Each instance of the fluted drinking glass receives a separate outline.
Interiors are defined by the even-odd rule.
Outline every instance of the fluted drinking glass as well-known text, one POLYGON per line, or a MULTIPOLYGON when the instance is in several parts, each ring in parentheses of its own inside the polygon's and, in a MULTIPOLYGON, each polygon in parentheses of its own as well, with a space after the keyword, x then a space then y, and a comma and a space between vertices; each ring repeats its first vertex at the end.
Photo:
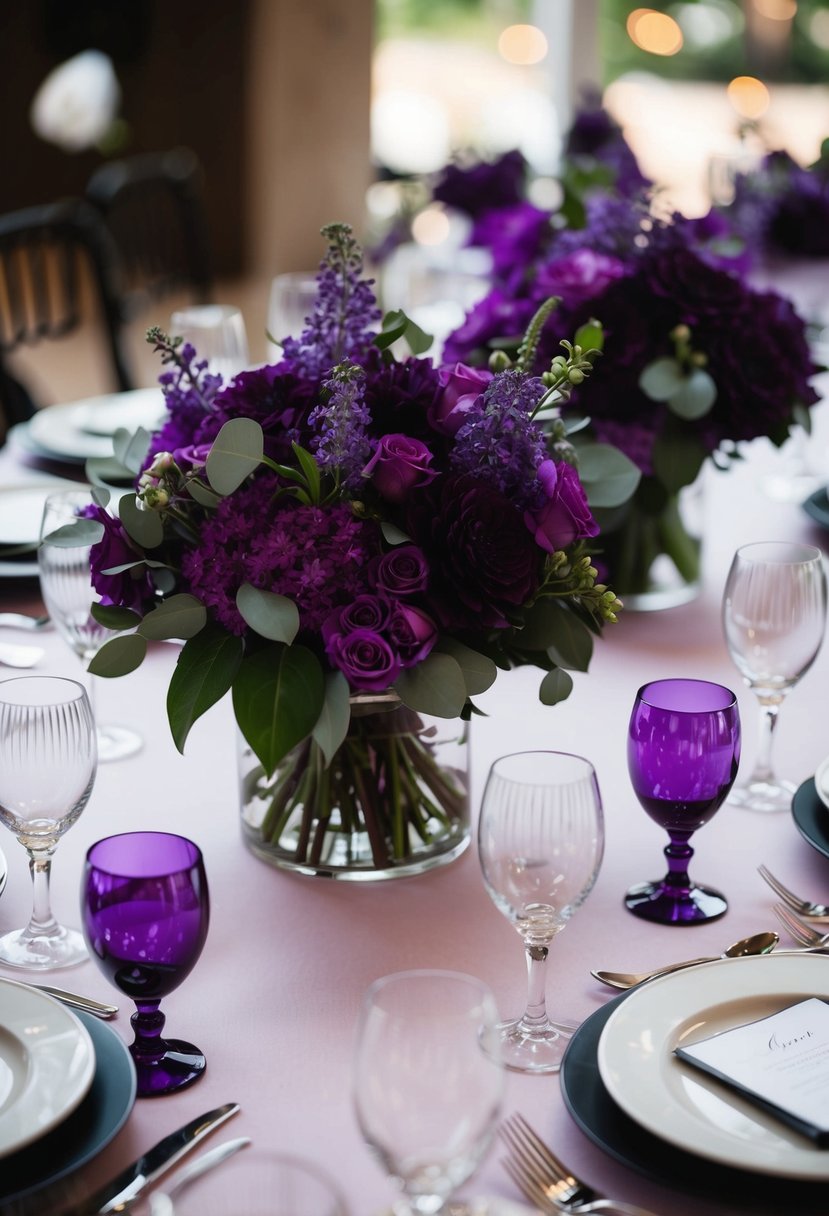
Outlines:
MULTIPOLYGON (((90 607, 101 598, 93 587, 90 566, 91 545, 64 545, 60 543, 60 530, 72 524, 95 504, 90 490, 78 489, 50 494, 45 501, 38 554, 40 586, 46 608, 58 631, 86 668, 101 646, 116 634, 94 620, 90 607)), ((122 725, 97 723, 98 762, 110 762, 130 756, 140 750, 143 740, 137 732, 122 725)), ((96 720, 95 676, 89 675, 87 686, 91 706, 96 720)))
POLYGON ((27 851, 33 886, 33 910, 27 928, 6 933, 0 940, 0 962, 10 966, 40 970, 71 966, 88 958, 81 932, 59 924, 51 911, 49 885, 52 856, 62 835, 75 823, 89 800, 96 774, 96 737, 92 711, 83 686, 73 680, 44 676, 30 676, 0 682, 0 819, 27 851))
POLYGON ((758 699, 762 715, 759 747, 755 765, 744 783, 736 784, 729 797, 728 803, 764 813, 790 809, 796 784, 777 775, 773 761, 773 740, 781 704, 814 661, 820 649, 826 628, 827 590, 825 570, 820 550, 810 545, 774 541, 749 544, 736 550, 726 582, 722 604, 722 620, 727 648, 742 677, 758 699))
POLYGON ((492 1140, 501 1108, 504 1079, 494 1042, 497 1013, 492 993, 486 985, 474 977, 450 971, 424 970, 395 973, 378 979, 366 992, 359 1020, 353 1082, 355 1110, 362 1135, 403 1194, 393 1209, 397 1216, 436 1216, 444 1210, 451 1194, 473 1174, 492 1140))
POLYGON ((171 317, 171 336, 182 338, 195 348, 199 361, 206 360, 209 372, 222 376, 224 382, 228 383, 235 375, 249 367, 250 362, 247 333, 243 316, 239 308, 231 305, 209 304, 192 306, 175 311, 171 317))
POLYGON ((486 889, 498 909, 516 929, 524 944, 528 973, 528 989, 525 1013, 499 1025, 499 1053, 506 1067, 523 1072, 557 1072, 575 1026, 549 1017, 546 1005, 546 967, 550 944, 585 900, 597 878, 604 848, 604 827, 601 797, 594 768, 588 759, 568 753, 548 751, 529 751, 500 757, 491 767, 483 795, 478 832, 479 855, 486 889))

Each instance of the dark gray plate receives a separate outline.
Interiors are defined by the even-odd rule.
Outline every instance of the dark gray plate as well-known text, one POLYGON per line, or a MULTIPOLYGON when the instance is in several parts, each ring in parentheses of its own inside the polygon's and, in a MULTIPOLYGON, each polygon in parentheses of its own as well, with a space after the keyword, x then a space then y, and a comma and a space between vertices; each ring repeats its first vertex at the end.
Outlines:
POLYGON ((822 802, 816 791, 814 779, 810 778, 801 785, 795 793, 792 804, 792 814, 796 825, 802 836, 819 852, 829 858, 829 809, 822 802))

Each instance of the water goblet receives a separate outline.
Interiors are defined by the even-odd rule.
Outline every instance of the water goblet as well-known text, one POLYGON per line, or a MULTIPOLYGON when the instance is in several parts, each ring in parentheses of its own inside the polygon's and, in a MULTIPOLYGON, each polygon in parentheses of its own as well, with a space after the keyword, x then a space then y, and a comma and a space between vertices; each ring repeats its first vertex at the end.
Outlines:
POLYGON ((229 305, 210 304, 196 305, 178 310, 171 315, 171 336, 182 338, 194 347, 199 361, 206 360, 209 373, 220 375, 226 384, 237 374, 249 366, 248 340, 243 316, 239 308, 229 305))
POLYGON ((49 891, 51 860, 61 836, 74 824, 89 800, 96 774, 96 741, 93 714, 84 688, 75 681, 56 677, 30 676, 0 682, 0 818, 27 851, 33 886, 33 910, 27 928, 7 933, 0 938, 0 962, 11 966, 42 970, 74 965, 88 958, 81 932, 59 925, 51 911, 49 891))
POLYGON ((603 853, 604 833, 602 803, 594 767, 586 758, 562 752, 529 751, 501 757, 492 764, 485 787, 479 820, 478 847, 486 889, 498 909, 516 929, 524 943, 528 972, 528 989, 525 1013, 498 1025, 499 1056, 508 1068, 528 1072, 557 1072, 575 1026, 549 1017, 546 1008, 546 967, 550 943, 585 900, 596 881, 603 853))
POLYGON ((140 1097, 167 1094, 191 1084, 202 1075, 206 1066, 204 1054, 189 1042, 161 1037, 166 1018, 159 1008, 162 999, 181 984, 198 960, 206 938, 209 918, 208 886, 201 851, 192 841, 177 835, 150 830, 113 835, 92 845, 86 855, 81 894, 83 928, 90 954, 107 978, 137 1005, 130 1021, 136 1037, 129 1048, 137 1069, 137 1091, 140 1097))
POLYGON ((755 766, 746 780, 731 791, 728 804, 764 812, 790 809, 795 784, 777 777, 772 760, 773 736, 783 700, 816 659, 825 633, 827 602, 826 576, 820 550, 813 546, 782 542, 759 542, 740 547, 734 555, 725 586, 722 604, 723 629, 728 650, 745 683, 754 691, 762 711, 760 744, 755 766))
POLYGON ((629 772, 636 797, 648 815, 667 832, 671 842, 664 849, 669 869, 662 880, 637 884, 626 893, 625 906, 638 917, 662 924, 695 924, 718 918, 727 910, 727 901, 720 892, 691 881, 687 868, 694 851, 689 842, 691 835, 709 821, 724 801, 737 775, 740 751, 740 720, 736 694, 723 686, 703 680, 678 678, 658 680, 642 686, 636 696, 629 725, 627 751, 629 772))
POLYGON ((474 977, 450 971, 425 970, 401 972, 380 978, 366 992, 359 1021, 353 1086, 356 1115, 363 1136, 404 1195, 393 1207, 396 1216, 438 1216, 453 1192, 473 1174, 490 1144, 499 1115, 504 1082, 503 1072, 495 1060, 496 1046, 492 1041, 498 1016, 490 988, 474 977))
MULTIPOLYGON (((90 560, 91 544, 61 544, 61 531, 73 524, 96 504, 90 490, 78 489, 50 494, 45 501, 38 551, 38 562, 41 591, 48 613, 60 634, 86 667, 105 641, 116 635, 92 617, 91 605, 101 598, 93 587, 90 560)), ((135 731, 120 725, 98 724, 97 729, 98 760, 103 763, 124 758, 140 750, 143 740, 135 731)), ((95 676, 89 676, 88 693, 95 718, 95 676)))
POLYGON ((299 338, 314 310, 318 288, 316 272, 289 272, 276 275, 272 280, 269 298, 267 328, 270 341, 278 347, 285 337, 299 338))

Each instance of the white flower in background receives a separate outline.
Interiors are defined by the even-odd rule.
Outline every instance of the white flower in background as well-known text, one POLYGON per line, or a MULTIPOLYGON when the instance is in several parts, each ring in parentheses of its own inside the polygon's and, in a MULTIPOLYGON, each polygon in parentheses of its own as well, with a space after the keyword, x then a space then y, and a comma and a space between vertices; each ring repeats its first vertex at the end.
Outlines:
POLYGON ((45 78, 33 100, 30 112, 31 123, 37 135, 69 152, 79 152, 95 146, 102 142, 115 122, 121 99, 121 90, 110 58, 101 51, 89 50, 77 55, 58 66, 45 78))

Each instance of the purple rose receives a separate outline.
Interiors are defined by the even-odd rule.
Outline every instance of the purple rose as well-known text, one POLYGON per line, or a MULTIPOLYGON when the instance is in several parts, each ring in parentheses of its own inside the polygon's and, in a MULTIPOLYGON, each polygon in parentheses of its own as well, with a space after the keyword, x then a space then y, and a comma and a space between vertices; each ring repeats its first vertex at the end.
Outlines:
POLYGON ((334 612, 323 622, 322 629, 323 640, 327 643, 335 634, 343 636, 359 629, 381 632, 388 624, 392 606, 383 598, 369 594, 357 595, 352 602, 334 612))
POLYGON ((525 513, 524 520, 539 546, 550 553, 565 548, 577 540, 598 535, 599 529, 590 510, 577 470, 567 462, 547 460, 538 468, 538 478, 547 497, 545 502, 539 510, 525 513))
POLYGON ((384 554, 373 562, 372 573, 377 589, 396 597, 416 594, 426 589, 428 577, 428 569, 426 559, 421 549, 414 545, 401 545, 384 554))
POLYGON ((454 436, 464 421, 466 416, 492 379, 492 373, 487 370, 475 369, 457 361, 453 366, 441 367, 438 372, 438 379, 442 389, 441 394, 430 410, 428 416, 430 424, 438 431, 445 435, 454 436))
POLYGON ((411 667, 424 659, 431 651, 437 639, 438 633, 435 623, 428 615, 417 608, 407 604, 400 603, 395 606, 389 626, 389 633, 398 653, 402 668, 411 667))
POLYGON ((371 478, 377 491, 386 501, 397 503, 404 501, 412 489, 428 485, 437 475, 437 471, 428 468, 433 458, 432 453, 423 441, 401 434, 389 434, 383 436, 377 444, 373 455, 363 470, 363 475, 371 478))
POLYGON ((567 308, 576 308, 602 291, 613 281, 623 276, 626 272, 625 265, 620 259, 585 248, 580 248, 565 256, 555 258, 539 268, 534 290, 541 293, 542 297, 561 296, 567 308))
POLYGON ((201 443, 199 444, 191 444, 174 450, 173 455, 176 463, 182 471, 187 471, 204 466, 213 443, 201 443))
POLYGON ((401 669, 399 658, 387 641, 379 634, 369 629, 356 629, 346 634, 332 633, 326 643, 326 653, 332 665, 341 670, 354 690, 380 692, 386 690, 396 679, 401 669))
POLYGON ((104 528, 104 537, 90 548, 90 564, 92 585, 101 597, 101 604, 122 606, 143 614, 145 604, 154 596, 154 587, 148 571, 140 566, 113 574, 105 573, 110 569, 132 562, 137 562, 143 556, 131 542, 120 521, 101 508, 93 507, 82 512, 85 516, 101 523, 104 528))

